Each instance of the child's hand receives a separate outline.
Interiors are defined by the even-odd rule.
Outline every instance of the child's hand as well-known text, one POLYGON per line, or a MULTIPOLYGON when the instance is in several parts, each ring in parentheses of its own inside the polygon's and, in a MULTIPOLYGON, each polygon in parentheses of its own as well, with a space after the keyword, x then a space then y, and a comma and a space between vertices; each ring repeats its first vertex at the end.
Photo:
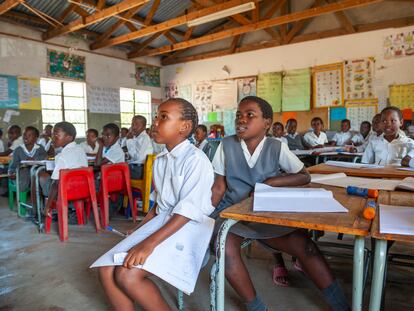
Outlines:
POLYGON ((128 254, 125 259, 123 265, 123 267, 130 269, 134 266, 139 265, 143 265, 148 257, 153 251, 155 247, 150 241, 146 240, 145 240, 140 243, 131 249, 129 250, 128 254))

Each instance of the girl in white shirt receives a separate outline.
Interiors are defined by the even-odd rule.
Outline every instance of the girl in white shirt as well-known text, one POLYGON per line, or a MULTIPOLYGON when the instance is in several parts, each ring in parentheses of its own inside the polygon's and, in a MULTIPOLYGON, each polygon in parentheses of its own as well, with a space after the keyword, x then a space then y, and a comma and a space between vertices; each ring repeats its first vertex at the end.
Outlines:
POLYGON ((279 122, 275 122, 274 124, 273 122, 272 131, 273 137, 274 137, 278 140, 282 142, 287 144, 288 143, 286 138, 284 136, 284 128, 283 124, 279 122))
POLYGON ((312 119, 311 124, 313 131, 309 132, 304 135, 304 141, 307 146, 308 147, 312 149, 316 148, 320 148, 324 147, 324 145, 328 143, 327 135, 322 131, 323 129, 323 122, 321 118, 320 117, 316 117, 312 119))
POLYGON ((86 132, 86 141, 81 143, 80 145, 88 156, 94 156, 98 153, 99 147, 98 138, 99 132, 95 129, 88 129, 86 132))
POLYGON ((137 302, 144 310, 171 310, 157 286, 149 278, 152 274, 144 270, 132 267, 143 263, 158 245, 179 230, 190 221, 200 222, 206 216, 210 215, 214 209, 211 202, 211 189, 214 179, 214 175, 212 165, 204 153, 189 143, 188 138, 194 131, 198 121, 197 113, 194 107, 186 100, 175 98, 168 100, 160 105, 153 126, 153 137, 156 142, 165 144, 166 148, 157 156, 153 168, 156 204, 143 220, 138 227, 150 221, 158 214, 167 214, 169 219, 161 228, 146 239, 130 249, 122 267, 99 267, 99 275, 106 294, 114 310, 135 310, 134 302, 137 302))

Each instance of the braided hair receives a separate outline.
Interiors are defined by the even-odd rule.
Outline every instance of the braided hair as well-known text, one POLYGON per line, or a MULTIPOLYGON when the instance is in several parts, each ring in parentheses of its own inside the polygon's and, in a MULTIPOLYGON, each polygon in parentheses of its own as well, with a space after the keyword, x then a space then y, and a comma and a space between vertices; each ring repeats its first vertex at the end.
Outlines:
POLYGON ((244 102, 249 101, 251 101, 257 104, 261 110, 263 115, 263 118, 266 119, 273 119, 273 110, 270 104, 265 100, 259 97, 255 96, 246 96, 248 97, 244 97, 240 102, 239 105, 244 102))
POLYGON ((182 119, 184 120, 188 120, 192 122, 192 126, 190 132, 187 137, 189 137, 194 133, 197 127, 198 123, 198 115, 196 110, 192 104, 188 101, 182 98, 172 98, 165 101, 167 102, 171 101, 176 102, 181 105, 182 119))

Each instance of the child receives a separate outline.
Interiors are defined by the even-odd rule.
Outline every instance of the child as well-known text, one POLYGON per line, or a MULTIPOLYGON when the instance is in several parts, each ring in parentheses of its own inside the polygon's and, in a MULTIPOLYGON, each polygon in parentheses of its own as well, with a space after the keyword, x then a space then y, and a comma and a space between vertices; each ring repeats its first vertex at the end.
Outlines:
POLYGON ((76 130, 73 124, 65 121, 55 124, 52 135, 53 145, 58 148, 62 148, 62 150, 55 158, 55 167, 51 175, 45 173, 40 175, 40 183, 43 193, 48 199, 46 203, 44 214, 48 217, 52 217, 49 212, 52 202, 56 199, 58 194, 59 174, 61 169, 74 169, 88 166, 88 163, 86 155, 83 149, 74 141, 76 137, 76 130))
POLYGON ((196 142, 195 146, 201 150, 206 154, 210 161, 212 160, 212 148, 208 141, 207 140, 207 135, 208 135, 207 131, 207 127, 204 125, 198 125, 196 129, 194 137, 195 137, 196 142))
POLYGON ((148 134, 151 139, 151 142, 153 149, 154 154, 158 154, 162 152, 165 147, 165 145, 164 144, 160 144, 156 143, 154 139, 153 140, 152 131, 152 126, 148 134))
POLYGON ((205 216, 209 215, 214 209, 211 204, 211 189, 214 179, 213 169, 210 162, 203 152, 190 143, 187 138, 193 133, 198 122, 197 113, 194 107, 184 99, 174 98, 162 103, 158 108, 158 113, 154 123, 154 129, 153 134, 155 141, 166 145, 166 149, 158 155, 154 163, 154 182, 156 198, 156 207, 152 208, 138 227, 150 221, 158 214, 166 214, 171 216, 160 229, 143 241, 130 249, 122 267, 100 267, 99 272, 100 279, 113 310, 135 310, 134 301, 138 303, 144 310, 171 310, 157 287, 150 278, 152 274, 144 270, 131 267, 134 265, 143 264, 156 247, 167 238, 176 232, 191 220, 198 222, 205 216))
POLYGON ((98 136, 99 134, 97 130, 91 128, 86 131, 86 141, 81 143, 80 145, 84 151, 87 155, 88 156, 95 156, 98 152, 100 146, 97 140, 98 140, 98 136))
POLYGON ((383 125, 381 121, 381 113, 379 113, 375 115, 372 120, 372 127, 373 133, 372 131, 369 139, 376 138, 380 137, 380 136, 383 132, 383 125))
POLYGON ((303 150, 304 148, 301 136, 296 132, 297 128, 297 120, 295 119, 289 119, 287 122, 286 126, 287 134, 285 137, 287 141, 289 149, 292 150, 303 150))
MULTIPOLYGON (((22 160, 43 160, 47 158, 47 154, 43 147, 37 144, 36 143, 39 137, 39 131, 35 127, 30 126, 26 127, 24 132, 23 137, 24 144, 21 145, 14 150, 10 164, 8 170, 8 174, 10 179, 14 180, 16 177, 16 170, 19 169, 22 160)), ((30 185, 30 167, 25 167, 20 169, 19 174, 19 191, 25 191, 29 189, 30 185)))
POLYGON ((123 127, 122 129, 121 127, 121 135, 119 141, 118 141, 121 147, 121 148, 125 148, 126 150, 126 140, 127 140, 126 136, 127 136, 129 131, 128 128, 123 127))
MULTIPOLYGON (((303 164, 289 149, 287 145, 270 137, 265 136, 272 123, 273 112, 269 103, 262 99, 254 96, 247 96, 239 103, 236 115, 236 135, 225 137, 219 147, 213 161, 213 165, 215 172, 215 180, 212 190, 212 202, 216 209, 213 215, 218 215, 221 211, 234 204, 238 203, 253 193, 256 181, 275 187, 288 187, 304 185, 310 182, 310 177, 303 164), (287 173, 283 175, 279 173, 280 168, 287 173)), ((305 231, 286 227, 247 222, 243 222, 232 227, 227 237, 225 253, 226 259, 226 267, 225 274, 228 281, 247 305, 247 310, 263 311, 267 309, 254 288, 248 272, 242 259, 240 246, 244 239, 253 238, 259 241, 267 247, 285 252, 298 258, 303 269, 319 288, 330 305, 335 310, 349 310, 348 304, 338 283, 334 278, 325 260, 316 245, 308 236, 305 231)), ((223 220, 218 220, 216 226, 223 220)))
POLYGON ((41 146, 45 149, 46 152, 48 152, 51 146, 52 141, 51 139, 53 126, 49 124, 45 126, 41 136, 36 143, 41 146))
POLYGON ((345 119, 341 121, 341 132, 335 134, 333 138, 332 139, 331 145, 334 146, 343 146, 351 144, 352 133, 350 131, 350 120, 346 119, 345 119))
POLYGON ((124 152, 121 147, 117 142, 119 138, 119 133, 120 131, 118 126, 114 123, 110 123, 103 126, 101 142, 99 145, 99 149, 96 156, 95 162, 95 166, 99 166, 110 163, 120 163, 125 162, 125 156, 124 152))
POLYGON ((0 152, 4 152, 5 151, 4 144, 3 139, 2 141, 3 133, 3 132, 0 128, 0 152))
POLYGON ((272 131, 273 137, 282 142, 283 142, 287 144, 287 140, 284 136, 284 128, 283 124, 279 122, 275 122, 272 127, 272 131))
POLYGON ((371 127, 371 123, 368 121, 363 121, 360 126, 360 132, 354 135, 351 140, 354 146, 360 146, 368 143, 368 140, 370 136, 371 127))
POLYGON ((400 128, 403 122, 401 111, 396 107, 385 107, 381 112, 381 119, 383 126, 383 133, 376 139, 371 139, 368 144, 364 152, 361 162, 364 163, 373 163, 381 165, 401 164, 401 160, 405 157, 410 150, 414 148, 414 141, 406 136, 400 134, 400 128))
POLYGON ((8 136, 9 140, 7 148, 7 150, 0 152, 0 156, 8 156, 18 147, 22 144, 23 144, 23 139, 21 135, 21 130, 20 126, 16 125, 13 125, 9 127, 8 132, 8 136))
POLYGON ((328 144, 328 140, 326 134, 322 131, 323 129, 323 123, 322 119, 318 117, 314 117, 311 121, 311 124, 313 131, 309 132, 304 135, 304 144, 311 149, 324 147, 325 144, 328 144))
POLYGON ((129 163, 130 170, 132 179, 143 179, 143 166, 146 160, 147 155, 153 153, 153 149, 150 137, 146 132, 146 118, 140 115, 137 115, 132 118, 131 128, 126 137, 127 139, 126 144, 130 158, 129 163))

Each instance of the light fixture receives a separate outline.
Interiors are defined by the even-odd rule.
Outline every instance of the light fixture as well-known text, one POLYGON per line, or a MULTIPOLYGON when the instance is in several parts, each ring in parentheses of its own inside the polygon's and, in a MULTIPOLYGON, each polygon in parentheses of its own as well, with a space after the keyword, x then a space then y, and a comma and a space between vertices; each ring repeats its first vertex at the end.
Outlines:
POLYGON ((241 13, 255 9, 255 3, 253 2, 250 2, 240 5, 211 14, 198 18, 195 19, 187 22, 187 27, 192 27, 207 23, 213 21, 220 19, 237 14, 241 13))

